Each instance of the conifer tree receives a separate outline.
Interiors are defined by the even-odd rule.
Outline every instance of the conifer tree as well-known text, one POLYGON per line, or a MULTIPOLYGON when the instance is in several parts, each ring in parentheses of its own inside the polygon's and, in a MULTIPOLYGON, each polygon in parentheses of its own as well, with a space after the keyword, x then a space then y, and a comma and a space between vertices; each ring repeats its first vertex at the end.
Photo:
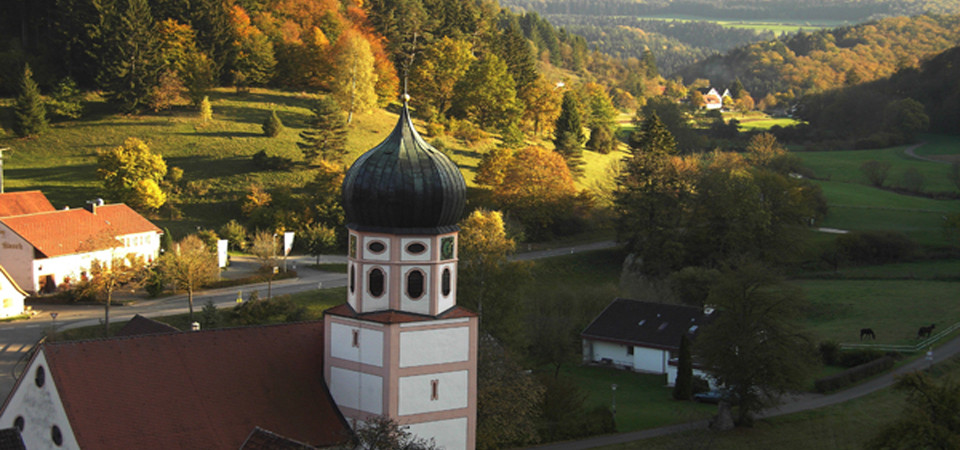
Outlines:
POLYGON ((110 95, 112 101, 118 103, 124 112, 137 112, 147 104, 154 88, 158 85, 161 62, 159 56, 160 41, 157 37, 155 21, 146 0, 128 0, 126 9, 120 17, 113 40, 110 45, 107 60, 102 69, 101 78, 110 95))
POLYGON ((500 15, 500 32, 496 39, 495 52, 507 65, 509 71, 515 82, 515 88, 519 93, 538 78, 537 64, 532 47, 529 42, 524 36, 516 16, 505 12, 500 15))
POLYGON ((322 160, 340 162, 346 153, 346 122, 339 104, 331 97, 326 95, 319 98, 312 108, 313 116, 309 122, 310 129, 300 132, 301 141, 297 145, 303 153, 305 161, 311 165, 316 165, 322 160))
POLYGON ((681 338, 679 350, 677 376, 673 392, 673 397, 678 400, 689 400, 692 396, 692 381, 693 376, 692 363, 692 358, 690 345, 690 341, 686 333, 681 338))
POLYGON ((643 66, 645 70, 645 78, 652 79, 658 77, 659 75, 658 69, 656 63, 656 58, 654 54, 648 49, 643 52, 642 59, 643 66))
POLYGON ((264 123, 263 122, 262 127, 264 134, 268 137, 274 137, 278 136, 284 127, 282 123, 275 110, 274 110, 264 123))
POLYGON ((32 77, 32 72, 29 65, 25 65, 23 74, 21 79, 19 93, 15 103, 15 113, 14 130, 17 135, 23 137, 39 134, 45 130, 47 126, 47 121, 43 104, 38 87, 32 77))
POLYGON ((582 130, 580 106, 575 93, 568 91, 564 95, 561 105, 561 112, 556 121, 554 133, 554 140, 555 150, 563 156, 571 173, 578 177, 582 172, 583 159, 582 154, 584 141, 586 140, 582 130))

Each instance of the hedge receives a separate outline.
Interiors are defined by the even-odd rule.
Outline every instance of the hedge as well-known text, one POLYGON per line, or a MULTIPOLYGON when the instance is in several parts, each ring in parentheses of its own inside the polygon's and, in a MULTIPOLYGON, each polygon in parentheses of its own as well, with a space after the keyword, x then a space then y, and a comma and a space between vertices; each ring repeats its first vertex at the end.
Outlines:
POLYGON ((843 388, 863 379, 890 369, 894 366, 895 361, 894 357, 888 355, 867 363, 852 368, 840 373, 827 377, 816 380, 814 384, 817 391, 823 393, 834 391, 843 388))

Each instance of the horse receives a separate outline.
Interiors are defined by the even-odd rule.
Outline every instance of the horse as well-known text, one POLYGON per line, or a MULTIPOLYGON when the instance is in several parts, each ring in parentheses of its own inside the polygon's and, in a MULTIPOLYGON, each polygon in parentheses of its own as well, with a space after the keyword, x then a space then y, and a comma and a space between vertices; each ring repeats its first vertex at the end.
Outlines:
POLYGON ((917 338, 930 337, 932 332, 935 327, 935 324, 931 324, 930 326, 926 326, 918 328, 917 338))
POLYGON ((874 332, 871 328, 862 328, 860 331, 860 340, 862 341, 865 336, 869 337, 874 340, 876 339, 876 336, 874 332))

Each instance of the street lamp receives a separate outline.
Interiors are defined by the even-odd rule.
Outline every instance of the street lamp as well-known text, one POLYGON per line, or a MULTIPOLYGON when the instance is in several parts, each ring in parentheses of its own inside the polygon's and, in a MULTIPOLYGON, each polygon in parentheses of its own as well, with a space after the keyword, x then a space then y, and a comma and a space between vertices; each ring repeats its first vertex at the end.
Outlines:
POLYGON ((616 392, 618 385, 614 383, 614 384, 611 385, 612 393, 612 413, 614 421, 615 421, 616 417, 616 392))

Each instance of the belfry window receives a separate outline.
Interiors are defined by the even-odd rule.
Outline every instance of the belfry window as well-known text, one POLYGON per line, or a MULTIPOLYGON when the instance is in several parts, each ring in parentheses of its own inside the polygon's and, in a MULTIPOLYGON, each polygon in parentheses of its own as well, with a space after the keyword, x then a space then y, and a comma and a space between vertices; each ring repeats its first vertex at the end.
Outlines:
POLYGON ((420 298, 424 292, 424 273, 418 270, 413 270, 407 274, 407 293, 410 298, 415 299, 420 298))
POLYGON ((370 294, 375 297, 380 297, 384 292, 384 274, 382 270, 378 268, 371 270, 369 277, 369 281, 368 285, 370 294))
POLYGON ((449 268, 445 268, 442 274, 441 279, 441 291, 443 296, 448 296, 451 292, 451 272, 449 268))

